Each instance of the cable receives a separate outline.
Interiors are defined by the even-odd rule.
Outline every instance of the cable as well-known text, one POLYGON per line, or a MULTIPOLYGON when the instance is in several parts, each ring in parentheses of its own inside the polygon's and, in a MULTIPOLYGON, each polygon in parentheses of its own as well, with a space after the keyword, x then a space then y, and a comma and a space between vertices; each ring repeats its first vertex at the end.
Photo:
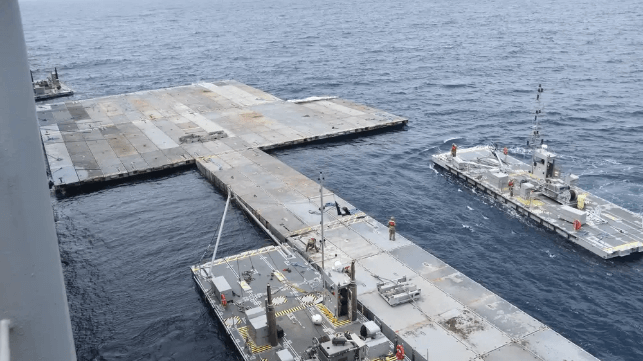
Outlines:
POLYGON ((199 261, 199 265, 203 259, 205 256, 205 255, 212 245, 212 241, 213 242, 218 231, 219 225, 220 227, 221 222, 219 222, 219 223, 216 227, 213 233, 213 235, 210 242, 209 243, 208 247, 207 247, 199 261))
MULTIPOLYGON (((237 212, 234 212, 236 221, 237 223, 237 227, 239 228, 243 238, 244 244, 248 243, 246 238, 245 233, 242 229, 242 225, 243 226, 240 220, 237 212)), ((256 268, 255 268, 252 260, 252 256, 250 256, 248 257, 252 266, 252 270, 256 270, 256 268)), ((260 275, 261 274, 257 271, 258 274, 260 275)))

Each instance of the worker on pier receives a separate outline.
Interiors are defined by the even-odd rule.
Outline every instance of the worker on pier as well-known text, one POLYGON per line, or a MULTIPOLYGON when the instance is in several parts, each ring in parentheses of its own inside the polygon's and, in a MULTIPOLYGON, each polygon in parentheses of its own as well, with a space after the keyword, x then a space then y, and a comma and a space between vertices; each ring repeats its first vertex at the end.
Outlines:
POLYGON ((396 350, 396 359, 397 361, 401 361, 405 359, 405 354, 404 350, 403 345, 397 345, 396 350))
POLYGON ((508 184, 510 195, 512 198, 514 194, 514 179, 511 179, 508 183, 508 184))
POLYGON ((388 223, 389 233, 389 240, 394 241, 395 241, 396 224, 395 219, 392 215, 388 223))
POLYGON ((456 157, 457 149, 457 145, 454 143, 452 143, 451 153, 452 157, 456 157))
POLYGON ((319 248, 317 247, 316 240, 315 238, 310 238, 307 243, 306 250, 306 252, 309 252, 310 250, 319 251, 319 248))

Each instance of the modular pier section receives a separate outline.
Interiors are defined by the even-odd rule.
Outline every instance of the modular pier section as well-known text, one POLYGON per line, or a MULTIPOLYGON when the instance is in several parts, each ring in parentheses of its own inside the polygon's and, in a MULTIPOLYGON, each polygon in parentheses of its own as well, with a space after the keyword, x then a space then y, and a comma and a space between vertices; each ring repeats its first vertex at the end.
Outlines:
MULTIPOLYGON (((54 188, 62 189, 195 163, 204 176, 219 188, 232 191, 236 202, 288 248, 296 252, 304 267, 316 267, 315 272, 321 272, 321 254, 305 252, 306 243, 312 236, 320 240, 320 192, 318 184, 262 150, 404 124, 407 120, 378 110, 339 99, 318 98, 289 103, 241 83, 225 81, 49 105, 39 107, 38 115, 43 142, 54 188)), ((323 189, 325 198, 351 210, 351 215, 339 216, 333 206, 325 210, 326 256, 324 274, 335 281, 346 275, 333 270, 337 262, 342 268, 355 260, 359 315, 374 320, 392 343, 396 340, 404 346, 408 360, 470 360, 483 361, 515 360, 580 361, 597 359, 554 331, 419 247, 398 233, 396 241, 389 241, 387 228, 329 190, 323 189), (393 307, 377 292, 377 283, 404 277, 421 289, 421 297, 415 301, 393 307)), ((259 361, 258 352, 238 341, 244 332, 234 319, 221 319, 244 359, 259 361)), ((215 261, 236 266, 239 274, 246 272, 253 253, 215 261)), ((308 300, 300 300, 302 304, 288 309, 282 316, 300 319, 296 312, 310 312, 308 300)), ((219 300, 208 298, 215 311, 219 300)), ((193 267, 196 276, 201 266, 213 266, 206 264, 193 267)), ((257 295, 261 294, 263 283, 259 281, 257 295)))
MULTIPOLYGON (((338 205, 354 211, 349 216, 338 216, 334 206, 325 209, 325 272, 335 279, 340 273, 333 270, 337 261, 343 269, 355 259, 359 310, 367 317, 374 320, 391 341, 397 340, 404 345, 409 360, 438 360, 534 360, 596 360, 595 358, 557 333, 413 243, 398 233, 396 241, 389 241, 387 228, 329 190, 324 188, 324 200, 337 201, 338 205), (422 290, 422 297, 416 302, 391 307, 377 291, 376 284, 381 281, 398 279, 404 276, 422 290)), ((221 140, 227 142, 220 152, 210 157, 196 159, 198 168, 211 182, 223 190, 230 188, 243 209, 251 213, 278 239, 294 248, 319 270, 321 263, 321 252, 305 252, 307 241, 312 237, 320 240, 320 196, 319 185, 275 158, 239 139, 230 138, 221 140)), ((234 339, 234 327, 228 327, 228 331, 234 339)), ((247 262, 241 272, 251 270, 247 262)), ((251 357, 242 350, 243 357, 251 357)), ((232 267, 236 256, 231 256, 232 267)))
MULTIPOLYGON (((540 192, 528 197, 521 193, 517 183, 513 197, 506 183, 493 185, 488 171, 498 168, 478 166, 486 160, 487 165, 497 163, 496 157, 492 154, 490 147, 476 147, 458 150, 455 162, 450 152, 433 155, 432 159, 435 164, 505 204, 509 207, 599 256, 606 259, 643 251, 643 222, 642 217, 575 186, 570 187, 577 195, 585 195, 583 211, 565 207, 540 192), (574 230, 573 219, 564 212, 573 214, 582 219, 582 227, 578 230, 574 230)), ((530 173, 530 166, 508 155, 500 155, 506 164, 508 179, 536 179, 530 173)))
POLYGON ((215 83, 206 83, 85 100, 37 106, 38 120, 53 185, 59 190, 192 164, 198 158, 214 154, 222 148, 221 143, 213 140, 227 137, 242 139, 252 146, 264 150, 372 130, 403 125, 407 120, 382 111, 348 101, 331 97, 305 99, 297 101, 284 101, 262 91, 235 81, 224 81, 215 83))

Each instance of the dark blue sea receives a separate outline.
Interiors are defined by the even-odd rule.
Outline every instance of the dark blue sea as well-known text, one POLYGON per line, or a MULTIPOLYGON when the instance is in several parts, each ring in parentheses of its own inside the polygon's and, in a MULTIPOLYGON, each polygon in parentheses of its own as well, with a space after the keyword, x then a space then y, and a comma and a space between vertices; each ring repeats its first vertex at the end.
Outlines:
MULTIPOLYGON (((330 189, 382 222, 395 214, 399 232, 603 360, 643 361, 643 260, 640 255, 606 261, 528 222, 431 167, 431 154, 447 151, 453 141, 463 147, 494 142, 508 146, 512 154, 524 155, 533 111, 533 99, 538 83, 545 88, 544 134, 549 148, 559 153, 565 169, 581 176, 579 186, 635 212, 643 213, 643 3, 639 0, 496 0, 364 1, 228 0, 24 0, 20 1, 31 68, 39 78, 56 65, 62 79, 76 90, 75 100, 188 84, 204 80, 236 79, 285 99, 332 94, 410 118, 409 126, 402 130, 273 152, 275 156, 310 177, 324 170, 330 189)), ((90 193, 59 199, 52 198, 78 356, 82 360, 216 360, 240 358, 198 295, 188 266, 198 262, 212 239, 226 199, 194 169, 114 186, 90 193)), ((227 221, 219 255, 229 255, 269 244, 268 239, 235 208, 227 221)))

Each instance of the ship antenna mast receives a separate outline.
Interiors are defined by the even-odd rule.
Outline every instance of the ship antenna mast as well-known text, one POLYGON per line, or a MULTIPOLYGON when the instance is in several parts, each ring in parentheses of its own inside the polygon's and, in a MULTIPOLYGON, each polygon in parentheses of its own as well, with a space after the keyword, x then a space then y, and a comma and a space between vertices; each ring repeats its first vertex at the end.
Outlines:
POLYGON ((540 83, 537 90, 537 95, 536 99, 537 103, 537 110, 536 108, 532 129, 531 139, 528 142, 528 143, 534 152, 543 142, 543 139, 541 138, 540 129, 540 125, 538 117, 542 112, 542 107, 541 96, 544 90, 540 83))

